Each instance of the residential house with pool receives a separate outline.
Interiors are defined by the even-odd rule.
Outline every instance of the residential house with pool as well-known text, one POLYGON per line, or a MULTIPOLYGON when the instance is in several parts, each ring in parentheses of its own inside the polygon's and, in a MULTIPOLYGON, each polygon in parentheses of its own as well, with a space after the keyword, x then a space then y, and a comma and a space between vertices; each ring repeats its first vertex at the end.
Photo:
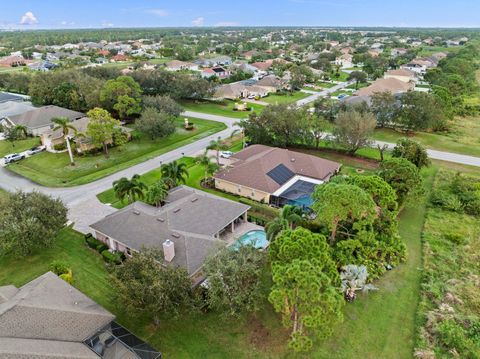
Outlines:
MULTIPOLYGON (((90 226, 95 237, 104 243, 113 251, 120 251, 129 256, 136 251, 140 251, 144 248, 154 248, 162 250, 164 255, 163 265, 168 266, 173 265, 185 268, 195 285, 203 280, 201 269, 206 258, 225 246, 238 245, 247 238, 241 236, 263 228, 252 223, 248 222, 247 214, 250 206, 185 186, 180 186, 170 190, 163 206, 156 207, 140 202, 136 202, 106 217, 90 226)), ((262 242, 255 244, 259 247, 264 247, 269 243, 262 237, 262 242)))
POLYGON ((306 208, 312 204, 311 194, 316 186, 326 182, 339 171, 341 164, 311 155, 290 150, 262 145, 252 145, 229 157, 229 163, 225 168, 214 175, 215 181, 215 187, 219 190, 248 198, 277 207, 281 207, 287 204, 297 205, 306 208))

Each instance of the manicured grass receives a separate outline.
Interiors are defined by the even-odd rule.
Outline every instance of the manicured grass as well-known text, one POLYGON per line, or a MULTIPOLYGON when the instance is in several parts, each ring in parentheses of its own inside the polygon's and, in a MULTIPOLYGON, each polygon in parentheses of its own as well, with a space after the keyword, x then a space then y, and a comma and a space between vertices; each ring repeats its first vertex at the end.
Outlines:
POLYGON ((349 74, 345 72, 341 71, 339 72, 339 76, 337 77, 335 72, 330 73, 329 75, 331 80, 335 81, 339 81, 344 82, 348 80, 349 74))
POLYGON ((311 94, 306 93, 298 91, 291 94, 270 94, 266 97, 265 97, 260 100, 271 104, 290 104, 307 97, 311 95, 311 94))
POLYGON ((336 85, 335 83, 319 81, 315 85, 322 88, 330 88, 336 85))
POLYGON ((350 85, 345 88, 350 89, 356 90, 359 89, 366 87, 370 85, 370 83, 366 82, 362 83, 359 83, 358 86, 355 84, 350 85))
MULTIPOLYGON (((411 138, 423 144, 428 148, 449 152, 475 156, 480 156, 480 117, 456 118, 451 124, 450 131, 446 133, 429 133, 421 132, 414 134, 411 138)), ((395 131, 388 129, 376 129, 374 138, 378 140, 395 143, 399 139, 405 137, 405 133, 395 131)))
POLYGON ((12 142, 5 140, 0 140, 0 157, 3 157, 8 154, 13 153, 17 153, 22 152, 40 144, 40 141, 38 137, 30 137, 23 140, 14 141, 12 147, 12 142))
POLYGON ((53 187, 65 187, 88 183, 123 169, 145 161, 184 145, 220 131, 226 128, 224 123, 197 119, 190 119, 195 125, 195 130, 189 131, 182 129, 183 119, 179 119, 176 133, 165 139, 152 140, 144 136, 134 140, 121 147, 109 149, 109 159, 102 154, 75 156, 76 166, 70 166, 67 152, 54 154, 44 152, 8 166, 8 169, 43 185, 53 187))
MULTIPOLYGON (((414 344, 416 312, 419 299, 421 270, 421 236, 426 208, 426 197, 418 198, 407 205, 400 215, 399 220, 400 235, 407 246, 408 257, 407 261, 386 274, 374 284, 380 289, 367 295, 362 295, 352 304, 347 304, 344 314, 345 318, 344 322, 337 327, 330 338, 316 345, 312 358, 412 358, 414 344)), ((433 167, 422 172, 426 183, 427 193, 431 188, 437 169, 433 167)))
MULTIPOLYGON (((232 101, 226 100, 222 102, 202 101, 181 101, 181 104, 186 110, 204 113, 241 119, 242 118, 247 118, 251 111, 234 111, 234 102, 232 101)), ((258 104, 248 103, 248 107, 252 108, 253 111, 259 113, 263 110, 264 106, 258 104)))

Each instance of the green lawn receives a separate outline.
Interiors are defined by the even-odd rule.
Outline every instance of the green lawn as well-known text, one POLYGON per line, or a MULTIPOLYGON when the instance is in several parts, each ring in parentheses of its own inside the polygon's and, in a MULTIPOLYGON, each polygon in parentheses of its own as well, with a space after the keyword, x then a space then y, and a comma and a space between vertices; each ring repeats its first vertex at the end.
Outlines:
MULTIPOLYGON (((181 104, 186 110, 204 113, 241 119, 242 118, 247 118, 251 111, 234 111, 234 102, 232 101, 226 100, 222 102, 202 101, 181 101, 181 104)), ((252 108, 255 112, 259 113, 263 110, 264 106, 257 104, 248 103, 248 107, 252 108)))
POLYGON ((270 104, 290 104, 307 97, 311 95, 311 94, 306 93, 299 91, 298 91, 291 94, 270 94, 266 97, 262 98, 261 101, 266 102, 270 104))
POLYGON ((7 169, 30 179, 42 185, 53 187, 65 187, 88 183, 123 169, 145 161, 184 145, 227 128, 224 123, 197 119, 190 119, 195 125, 195 130, 189 131, 182 129, 183 119, 179 119, 177 133, 165 139, 152 140, 144 136, 134 140, 121 147, 109 149, 110 157, 106 158, 103 154, 76 156, 76 165, 70 167, 68 153, 48 153, 44 152, 8 166, 7 169))
MULTIPOLYGON (((456 118, 451 124, 449 133, 430 133, 420 132, 413 135, 412 139, 416 140, 424 145, 428 148, 449 152, 475 156, 480 156, 480 117, 456 118)), ((398 139, 407 136, 403 133, 388 129, 376 129, 374 138, 378 140, 395 143, 398 139)))
POLYGON ((329 76, 331 80, 335 81, 339 81, 344 82, 348 80, 349 74, 343 71, 340 71, 339 74, 339 76, 337 77, 335 72, 330 73, 329 76))
POLYGON ((351 89, 355 90, 360 89, 366 87, 370 85, 370 83, 366 82, 362 83, 359 83, 358 86, 358 88, 356 84, 352 84, 346 87, 347 89, 351 89))
POLYGON ((330 88, 336 85, 335 83, 328 82, 318 81, 315 85, 322 88, 330 88))
POLYGON ((40 144, 40 141, 38 137, 29 138, 22 140, 11 142, 4 140, 0 141, 0 157, 4 157, 6 155, 11 153, 22 152, 40 144))

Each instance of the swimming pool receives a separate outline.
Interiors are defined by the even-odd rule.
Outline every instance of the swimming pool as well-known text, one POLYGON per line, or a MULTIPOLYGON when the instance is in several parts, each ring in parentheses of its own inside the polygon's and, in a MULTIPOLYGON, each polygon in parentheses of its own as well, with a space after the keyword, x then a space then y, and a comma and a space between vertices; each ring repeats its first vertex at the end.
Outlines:
POLYGON ((243 235, 233 243, 232 248, 237 249, 243 245, 252 245, 258 249, 263 249, 268 246, 269 242, 266 238, 266 232, 262 230, 253 230, 248 232, 243 235))

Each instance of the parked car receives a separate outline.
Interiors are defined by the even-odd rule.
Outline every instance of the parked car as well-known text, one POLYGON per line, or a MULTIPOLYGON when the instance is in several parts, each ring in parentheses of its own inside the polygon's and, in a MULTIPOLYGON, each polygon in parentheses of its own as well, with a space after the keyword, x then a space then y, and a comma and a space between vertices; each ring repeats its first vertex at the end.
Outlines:
POLYGON ((19 161, 25 158, 25 155, 16 153, 12 154, 9 154, 5 156, 4 157, 5 164, 9 164, 10 163, 19 161))
POLYGON ((341 100, 342 99, 348 96, 347 94, 340 94, 337 98, 341 100))
POLYGON ((34 147, 27 151, 27 154, 30 156, 41 152, 45 150, 45 146, 38 146, 34 147))
POLYGON ((229 158, 233 155, 233 152, 229 151, 221 151, 220 153, 220 157, 228 159, 229 158))

